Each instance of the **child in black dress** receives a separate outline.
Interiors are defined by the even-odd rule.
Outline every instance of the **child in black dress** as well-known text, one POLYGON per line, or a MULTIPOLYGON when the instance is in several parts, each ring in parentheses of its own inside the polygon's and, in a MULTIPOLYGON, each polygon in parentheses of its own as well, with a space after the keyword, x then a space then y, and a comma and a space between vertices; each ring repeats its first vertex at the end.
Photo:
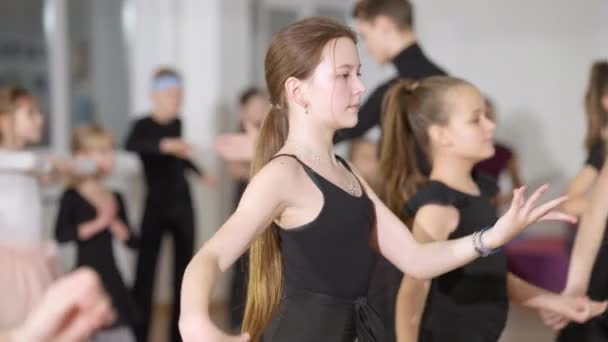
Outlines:
POLYGON ((77 128, 72 140, 72 150, 76 158, 88 159, 94 161, 97 167, 97 172, 91 176, 74 178, 62 196, 55 229, 56 237, 59 242, 77 241, 77 266, 89 266, 98 272, 105 288, 110 295, 118 317, 113 326, 99 333, 94 337, 94 341, 134 341, 132 329, 137 319, 134 303, 117 267, 113 251, 113 239, 122 241, 132 248, 136 247, 136 239, 130 231, 125 205, 121 195, 108 189, 102 182, 103 178, 112 170, 114 159, 111 135, 99 126, 91 125, 77 128))
MULTIPOLYGON (((472 171, 476 163, 494 154, 493 144, 495 125, 488 117, 484 99, 476 87, 460 79, 439 76, 425 79, 417 83, 407 80, 401 81, 392 86, 385 97, 383 128, 385 134, 381 149, 381 173, 383 182, 382 195, 393 211, 411 224, 413 235, 420 242, 442 241, 460 238, 472 234, 485 233, 482 229, 493 226, 498 219, 493 201, 498 191, 494 178, 472 171), (428 178, 421 175, 413 148, 418 145, 426 154, 433 167, 428 178)), ((463 341, 472 342, 494 342, 499 339, 505 326, 510 301, 534 308, 551 310, 580 322, 600 313, 605 309, 605 305, 588 301, 584 298, 561 296, 534 286, 508 272, 506 256, 498 251, 428 281, 404 277, 397 296, 395 321, 398 341, 409 342, 463 341), (589 313, 589 304, 594 308, 589 313)))

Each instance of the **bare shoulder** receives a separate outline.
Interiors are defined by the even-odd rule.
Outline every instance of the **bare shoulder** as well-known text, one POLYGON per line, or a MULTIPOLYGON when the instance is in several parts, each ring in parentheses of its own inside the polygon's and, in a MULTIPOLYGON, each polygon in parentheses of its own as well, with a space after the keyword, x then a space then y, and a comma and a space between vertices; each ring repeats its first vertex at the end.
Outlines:
POLYGON ((428 204, 421 207, 416 214, 413 225, 414 233, 416 235, 427 235, 434 240, 446 240, 451 233, 457 228, 460 218, 458 210, 454 207, 449 205, 432 204, 428 204))
POLYGON ((305 172, 302 165, 295 158, 288 156, 278 156, 267 163, 250 181, 249 187, 258 188, 263 188, 267 190, 271 190, 275 193, 281 193, 288 194, 295 187, 302 183, 301 181, 305 176, 305 172))
POLYGON ((293 181, 303 174, 303 167, 298 160, 293 157, 286 155, 281 155, 268 162, 256 175, 265 178, 270 178, 275 184, 278 180, 282 182, 293 181))

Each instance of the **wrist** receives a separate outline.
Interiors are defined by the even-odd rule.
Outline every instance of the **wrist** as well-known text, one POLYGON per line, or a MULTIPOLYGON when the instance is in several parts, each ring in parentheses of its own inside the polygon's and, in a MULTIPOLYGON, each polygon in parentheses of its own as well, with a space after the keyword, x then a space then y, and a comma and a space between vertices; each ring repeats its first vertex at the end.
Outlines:
POLYGON ((556 294, 549 292, 541 293, 527 301, 523 303, 523 305, 534 309, 547 309, 555 312, 556 307, 555 303, 559 300, 560 296, 556 294))
POLYGON ((567 283, 563 291, 563 294, 570 295, 584 295, 586 292, 586 286, 583 284, 579 282, 574 282, 576 283, 567 283))
POLYGON ((483 233, 480 239, 484 246, 492 250, 496 250, 502 246, 503 244, 502 240, 499 235, 497 231, 494 227, 492 227, 483 232, 483 233))

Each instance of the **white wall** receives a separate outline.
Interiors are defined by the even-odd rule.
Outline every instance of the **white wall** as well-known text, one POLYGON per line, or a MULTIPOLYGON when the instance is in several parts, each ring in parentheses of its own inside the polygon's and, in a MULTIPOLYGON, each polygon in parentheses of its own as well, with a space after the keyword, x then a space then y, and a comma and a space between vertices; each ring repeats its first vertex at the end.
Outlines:
POLYGON ((595 58, 606 57, 608 3, 603 0, 576 1, 554 0, 491 2, 480 0, 464 0, 456 2, 426 0, 416 2, 416 27, 419 37, 428 53, 452 74, 470 80, 497 102, 499 119, 498 137, 515 148, 520 157, 525 179, 533 183, 548 181, 560 186, 580 168, 583 158, 582 141, 585 129, 582 102, 590 65, 595 58))
MULTIPOLYGON (((585 89, 590 65, 595 58, 608 58, 608 3, 604 0, 592 0, 575 2, 567 0, 506 1, 462 0, 458 1, 414 0, 415 8, 415 30, 426 54, 451 74, 471 81, 496 102, 499 116, 498 139, 512 146, 518 154, 524 178, 532 187, 547 181, 553 185, 550 195, 555 195, 563 190, 566 183, 580 168, 585 156, 582 146, 585 127, 582 99, 585 89)), ((377 85, 396 74, 393 66, 376 66, 360 44, 359 48, 363 67, 363 79, 368 88, 367 96, 377 85)), ((544 234, 561 233, 553 224, 538 226, 544 234)))

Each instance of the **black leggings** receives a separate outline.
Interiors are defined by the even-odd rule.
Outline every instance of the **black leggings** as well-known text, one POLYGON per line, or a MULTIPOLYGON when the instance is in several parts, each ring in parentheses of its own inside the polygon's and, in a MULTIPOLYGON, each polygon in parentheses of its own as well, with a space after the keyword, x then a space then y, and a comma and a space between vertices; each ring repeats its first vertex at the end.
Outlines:
POLYGON ((365 297, 351 300, 343 299, 286 286, 284 290, 282 299, 261 339, 262 342, 281 342, 285 341, 294 342, 352 342, 356 340, 360 342, 383 342, 384 327, 376 311, 370 307, 365 297))
POLYGON ((170 233, 173 239, 174 247, 173 301, 170 330, 171 334, 170 341, 177 342, 181 340, 178 328, 178 321, 180 309, 180 294, 182 279, 187 265, 193 256, 194 238, 194 215, 190 198, 162 206, 157 203, 147 203, 143 219, 140 246, 134 290, 134 298, 141 313, 141 324, 136 330, 138 342, 147 342, 149 330, 157 263, 162 239, 165 233, 170 233))

